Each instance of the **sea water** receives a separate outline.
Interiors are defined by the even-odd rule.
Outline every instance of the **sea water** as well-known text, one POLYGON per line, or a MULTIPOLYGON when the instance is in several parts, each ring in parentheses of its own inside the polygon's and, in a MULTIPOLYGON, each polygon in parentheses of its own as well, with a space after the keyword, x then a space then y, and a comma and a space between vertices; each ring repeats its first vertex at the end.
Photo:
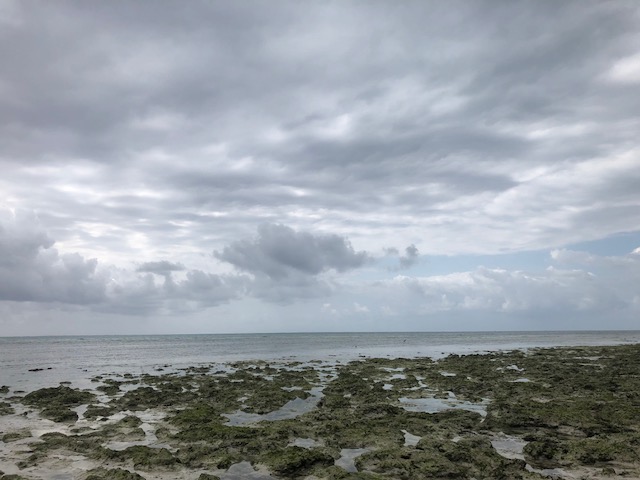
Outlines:
POLYGON ((117 373, 148 374, 166 373, 191 366, 223 364, 243 360, 298 361, 306 362, 316 360, 338 363, 365 357, 404 358, 426 357, 439 358, 452 353, 459 354, 538 347, 607 345, 640 343, 640 331, 584 331, 580 332, 466 332, 444 333, 425 332, 399 333, 299 333, 277 334, 230 334, 117 336, 4 337, 0 337, 0 386, 7 385, 14 390, 30 390, 47 386, 56 386, 63 381, 69 381, 78 387, 88 387, 92 376, 117 373))

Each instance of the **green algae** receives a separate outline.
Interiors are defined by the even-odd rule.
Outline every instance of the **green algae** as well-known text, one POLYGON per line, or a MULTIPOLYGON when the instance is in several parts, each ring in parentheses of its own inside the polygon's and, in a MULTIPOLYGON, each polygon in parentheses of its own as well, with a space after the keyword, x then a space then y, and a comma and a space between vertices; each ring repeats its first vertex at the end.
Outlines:
POLYGON ((84 413, 84 417, 87 419, 96 419, 102 417, 108 417, 118 412, 119 410, 116 406, 112 405, 96 404, 89 405, 84 413))
POLYGON ((114 469, 110 469, 98 468, 89 471, 87 476, 84 480, 146 480, 142 476, 134 472, 118 468, 114 469))
MULTIPOLYGON (((286 478, 302 478, 309 475, 330 479, 494 478, 499 479, 542 478, 526 468, 526 462, 536 468, 591 469, 594 475, 617 471, 633 477, 640 473, 640 345, 544 349, 459 356, 455 354, 437 361, 429 359, 363 359, 330 368, 293 363, 276 365, 268 362, 237 362, 227 371, 204 367, 184 368, 180 374, 124 375, 124 382, 102 376, 98 390, 110 396, 108 403, 96 404, 93 394, 63 387, 40 390, 24 396, 23 403, 42 409, 57 408, 63 414, 75 406, 89 403, 84 418, 105 420, 116 412, 163 412, 153 423, 160 446, 133 445, 118 451, 107 448, 110 441, 132 442, 147 439, 138 414, 70 431, 70 435, 50 433, 31 444, 32 454, 20 464, 24 467, 37 464, 55 452, 80 454, 113 467, 151 472, 225 469, 242 461, 266 465, 273 474, 286 478), (264 414, 277 410, 294 398, 308 398, 312 389, 323 385, 322 398, 314 409, 297 417, 242 426, 229 426, 224 415, 239 411, 264 414), (400 399, 453 398, 463 402, 486 402, 487 415, 458 409, 453 402, 450 409, 432 412, 406 411, 400 399), (522 453, 525 460, 505 458, 494 449, 490 440, 503 432, 528 442, 522 453), (354 460, 359 472, 349 472, 334 463, 343 449, 367 448, 368 452, 354 460), (323 447, 306 448, 290 445, 297 438, 315 439, 323 447), (404 430, 422 438, 416 445, 405 446, 404 430), (139 386, 131 390, 121 388, 124 383, 139 386)), ((96 478, 117 478, 95 471, 96 478)))
POLYGON ((2 435, 1 440, 6 443, 8 443, 31 437, 32 436, 30 431, 26 429, 21 429, 23 430, 14 431, 6 433, 2 435))
POLYGON ((0 415, 10 415, 15 413, 15 409, 12 407, 10 403, 0 401, 0 415))
POLYGON ((276 474, 286 478, 296 477, 310 473, 317 467, 328 466, 333 465, 335 460, 330 454, 323 450, 319 449, 306 449, 301 447, 294 446, 266 453, 261 456, 261 461, 270 467, 271 470, 276 474))
POLYGON ((28 405, 40 408, 40 412, 43 417, 58 422, 73 422, 77 421, 78 417, 77 413, 70 408, 95 401, 95 395, 90 392, 73 389, 65 385, 57 387, 45 388, 29 393, 23 397, 22 402, 28 405))
POLYGON ((171 470, 175 469, 180 463, 179 459, 175 457, 166 448, 152 448, 140 445, 135 445, 119 451, 104 448, 99 451, 97 457, 103 460, 126 462, 128 461, 132 462, 135 469, 139 469, 146 471, 154 469, 171 470))
POLYGON ((24 402, 33 406, 43 407, 53 403, 65 406, 76 406, 93 401, 96 397, 92 393, 71 388, 63 385, 63 386, 39 389, 24 396, 24 402))

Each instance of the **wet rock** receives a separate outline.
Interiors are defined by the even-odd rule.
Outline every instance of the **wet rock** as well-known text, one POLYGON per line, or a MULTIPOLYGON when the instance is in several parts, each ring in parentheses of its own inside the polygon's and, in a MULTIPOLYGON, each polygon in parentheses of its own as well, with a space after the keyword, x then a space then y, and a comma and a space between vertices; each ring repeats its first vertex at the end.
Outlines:
POLYGON ((1 438, 2 442, 8 443, 27 438, 31 437, 31 432, 26 429, 5 433, 1 438))
POLYGON ((85 410, 84 417, 87 419, 95 419, 101 417, 108 417, 118 412, 118 408, 112 405, 105 405, 101 404, 97 405, 93 404, 88 406, 86 412, 85 410))
POLYGON ((87 476, 85 480, 146 480, 142 476, 136 473, 126 470, 118 468, 114 469, 110 469, 98 468, 89 471, 87 476))
POLYGON ((15 412, 14 408, 9 403, 0 401, 0 415, 7 415, 14 414, 15 412))
POLYGON ((289 478, 303 475, 309 473, 314 467, 334 465, 334 458, 325 451, 318 449, 309 449, 293 446, 265 454, 261 459, 275 474, 289 478))
POLYGON ((61 409, 65 407, 72 407, 87 403, 94 401, 95 397, 94 393, 73 389, 62 385, 58 387, 45 388, 29 393, 23 397, 23 402, 25 404, 51 410, 61 409))
POLYGON ((116 451, 107 449, 102 449, 101 456, 107 460, 130 461, 133 463, 135 469, 150 470, 155 468, 168 469, 174 469, 180 462, 166 448, 150 448, 146 446, 135 445, 120 451, 116 451))

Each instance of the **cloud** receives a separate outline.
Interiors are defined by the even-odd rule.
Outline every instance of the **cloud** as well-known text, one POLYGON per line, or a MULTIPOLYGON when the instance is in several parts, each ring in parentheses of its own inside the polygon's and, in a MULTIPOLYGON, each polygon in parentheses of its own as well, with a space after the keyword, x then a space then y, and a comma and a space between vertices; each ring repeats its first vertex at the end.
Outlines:
POLYGON ((86 260, 78 254, 61 254, 53 247, 54 243, 41 226, 37 217, 23 212, 2 211, 0 219, 0 300, 31 302, 60 302, 74 304, 91 304, 103 301, 105 297, 108 278, 97 270, 97 259, 86 260))
POLYGON ((405 248, 405 255, 400 257, 399 262, 400 260, 400 265, 404 268, 408 268, 414 265, 418 261, 419 257, 419 252, 417 248, 413 244, 405 248))
POLYGON ((316 234, 298 231, 280 224, 263 224, 258 227, 257 234, 253 239, 234 241, 220 251, 213 252, 216 258, 232 265, 239 271, 251 274, 253 278, 246 285, 248 295, 269 301, 284 304, 298 300, 329 296, 339 287, 333 275, 362 267, 371 260, 366 251, 355 251, 347 238, 333 234, 316 234))
POLYGON ((70 305, 81 304, 98 311, 133 315, 168 314, 203 310, 241 297, 253 297, 276 303, 289 303, 297 300, 329 296, 338 288, 336 281, 326 275, 331 272, 344 272, 364 265, 370 259, 365 252, 356 252, 347 239, 334 235, 316 235, 306 232, 298 232, 282 225, 262 225, 255 240, 233 242, 215 256, 236 266, 240 271, 250 273, 218 274, 196 269, 187 269, 184 265, 163 260, 143 263, 131 270, 103 264, 99 268, 97 259, 85 260, 79 253, 60 254, 36 217, 25 214, 12 215, 5 211, 0 227, 0 299, 12 301, 53 302, 70 305))
POLYGON ((163 260, 163 261, 150 262, 146 262, 139 266, 136 270, 138 272, 143 272, 154 273, 164 275, 171 273, 171 272, 184 271, 185 269, 184 265, 163 260))
POLYGON ((389 270, 394 271, 410 268, 418 262, 420 256, 418 248, 413 244, 412 244, 405 248, 405 255, 400 256, 399 251, 396 247, 385 248, 384 250, 387 256, 399 256, 398 262, 399 262, 398 266, 389 268, 389 270))
POLYGON ((199 311, 226 303, 239 297, 243 293, 245 278, 237 276, 225 276, 208 273, 200 270, 188 270, 182 279, 174 280, 168 272, 164 271, 159 275, 164 275, 164 280, 160 283, 149 273, 142 276, 130 276, 125 271, 122 280, 111 286, 109 301, 96 306, 97 311, 134 315, 167 314, 172 315, 199 311))
MULTIPOLYGON (((4 2, 0 8, 2 74, 0 78, 0 209, 38 212, 38 217, 4 220, 0 246, 0 297, 146 314, 199 310, 229 302, 251 310, 256 303, 309 304, 328 296, 339 312, 353 311, 353 301, 379 312, 365 285, 378 278, 408 304, 452 313, 477 304, 481 311, 535 311, 536 303, 525 291, 538 292, 544 305, 584 312, 585 305, 629 305, 629 287, 617 282, 616 271, 631 280, 635 267, 626 259, 581 258, 562 249, 569 245, 640 230, 639 159, 640 98, 631 91, 638 84, 638 4, 634 2, 514 2, 498 7, 491 0, 453 1, 444 8, 416 1, 395 9, 382 2, 213 2, 197 0, 174 8, 160 8, 153 2, 105 2, 79 6, 72 2, 26 2, 4 2), (553 271, 477 270, 437 277, 411 277, 407 269, 420 263, 420 251, 452 259, 463 256, 558 250, 553 271), (381 252, 386 245, 412 245, 409 250, 401 248, 379 269, 366 252, 381 252), (406 274, 390 282, 385 265, 406 274), (333 299, 362 289, 362 296, 337 302, 333 299), (602 286, 601 297, 590 285, 602 286)), ((392 298, 385 305, 400 316, 407 309, 392 298)))
POLYGON ((640 281, 640 261, 633 254, 615 257, 604 257, 576 251, 559 250, 551 252, 550 257, 555 264, 541 271, 527 271, 480 267, 471 271, 424 277, 397 276, 391 280, 380 282, 377 288, 381 295, 385 295, 382 291, 389 288, 388 299, 418 305, 419 310, 426 315, 442 312, 486 312, 516 314, 561 316, 568 313, 580 313, 587 316, 607 314, 615 316, 620 312, 637 310, 638 295, 635 287, 640 281))
POLYGON ((1 211, 0 224, 0 300, 18 302, 56 303, 66 305, 83 305, 96 311, 133 314, 170 313, 198 310, 220 304, 236 297, 243 291, 245 280, 243 276, 223 276, 196 270, 187 271, 183 265, 162 261, 142 263, 134 272, 110 266, 99 266, 96 259, 86 259, 77 253, 60 253, 52 246, 56 243, 49 237, 36 216, 23 212, 1 211), (184 272, 183 278, 174 280, 171 276, 171 272, 184 272), (165 276, 164 281, 159 284, 150 273, 165 276))
POLYGON ((637 5, 625 1, 591 5, 569 0, 551 14, 548 5, 516 3, 500 10, 489 1, 476 3, 456 2, 446 9, 431 9, 417 3, 398 10, 379 4, 283 2, 270 7, 195 1, 189 8, 161 9, 145 2, 127 5, 110 2, 97 8, 76 8, 67 3, 14 2, 5 12, 0 54, 5 67, 0 82, 0 151, 2 203, 37 211, 60 246, 106 263, 123 265, 162 258, 193 265, 202 251, 221 248, 247 232, 248 224, 281 223, 302 231, 316 228, 348 238, 370 252, 395 243, 399 235, 437 254, 484 253, 550 248, 640 228, 638 201, 633 189, 638 169, 630 162, 604 176, 590 175, 585 165, 611 166, 624 153, 637 158, 638 103, 622 80, 635 78, 637 63, 637 5), (327 69, 325 65, 347 65, 344 69, 327 69), (113 32, 108 38, 96 32, 113 32))
POLYGON ((342 272, 363 266, 370 259, 365 251, 356 252, 346 238, 336 235, 317 235, 307 232, 298 232, 287 226, 276 224, 263 224, 258 227, 258 235, 253 239, 234 242, 220 251, 213 252, 215 257, 231 264, 240 270, 259 275, 265 275, 271 279, 278 281, 297 275, 315 276, 330 270, 342 272))

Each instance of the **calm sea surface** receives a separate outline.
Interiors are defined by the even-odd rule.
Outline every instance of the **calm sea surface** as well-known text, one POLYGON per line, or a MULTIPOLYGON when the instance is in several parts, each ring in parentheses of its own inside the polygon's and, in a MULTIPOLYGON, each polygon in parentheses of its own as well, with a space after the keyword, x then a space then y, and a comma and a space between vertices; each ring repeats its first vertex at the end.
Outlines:
POLYGON ((222 363, 239 360, 321 360, 334 362, 351 360, 360 357, 441 357, 450 353, 465 353, 546 346, 606 345, 640 343, 640 331, 599 331, 595 332, 467 332, 445 333, 321 333, 201 335, 101 336, 25 337, 0 337, 0 385, 7 385, 15 389, 30 390, 44 386, 54 386, 63 381, 71 381, 77 386, 86 386, 91 377, 103 373, 153 373, 159 368, 169 371, 193 365, 222 363))

